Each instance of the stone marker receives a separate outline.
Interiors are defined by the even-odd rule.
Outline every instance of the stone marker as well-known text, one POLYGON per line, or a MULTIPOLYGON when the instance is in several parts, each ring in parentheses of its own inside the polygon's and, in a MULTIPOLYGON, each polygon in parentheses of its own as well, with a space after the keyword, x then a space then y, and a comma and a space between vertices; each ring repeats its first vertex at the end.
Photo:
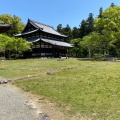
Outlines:
POLYGON ((48 75, 54 75, 54 72, 47 72, 48 75))
POLYGON ((51 120, 49 116, 47 114, 43 114, 41 120, 51 120))

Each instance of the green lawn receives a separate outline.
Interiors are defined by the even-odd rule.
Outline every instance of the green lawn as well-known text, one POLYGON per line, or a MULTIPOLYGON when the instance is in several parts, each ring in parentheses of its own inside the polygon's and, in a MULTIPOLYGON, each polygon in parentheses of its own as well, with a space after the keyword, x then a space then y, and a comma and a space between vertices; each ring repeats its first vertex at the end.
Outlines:
MULTIPOLYGON (((21 81, 16 82, 15 84, 20 87, 24 89, 25 91, 29 91, 35 94, 42 95, 46 98, 58 103, 58 106, 62 108, 64 107, 65 108, 69 107, 69 114, 74 113, 72 114, 80 113, 81 116, 87 116, 93 119, 117 120, 119 120, 120 118, 120 63, 118 62, 107 62, 85 61, 80 61, 76 59, 69 59, 62 61, 58 61, 55 59, 31 59, 29 60, 17 60, 0 62, 0 76, 6 78, 13 78, 20 77, 28 75, 32 75, 39 74, 39 76, 33 79, 29 79, 21 81), (48 75, 46 73, 48 72, 53 72, 56 74, 52 75, 48 75)), ((63 109, 66 111, 68 110, 63 109)))

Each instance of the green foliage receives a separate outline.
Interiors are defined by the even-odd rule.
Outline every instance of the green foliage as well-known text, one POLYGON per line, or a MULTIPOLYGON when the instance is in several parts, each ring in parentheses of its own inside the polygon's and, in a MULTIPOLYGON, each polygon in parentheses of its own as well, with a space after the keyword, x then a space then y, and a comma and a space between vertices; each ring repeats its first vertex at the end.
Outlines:
POLYGON ((11 45, 9 47, 8 43, 9 45, 11 40, 12 42, 12 40, 13 39, 5 35, 0 34, 0 45, 2 49, 7 50, 9 49, 11 45))
POLYGON ((105 10, 102 14, 102 18, 99 18, 95 19, 95 24, 96 22, 95 27, 100 28, 104 28, 102 29, 109 31, 107 30, 112 31, 118 32, 116 31, 120 30, 119 26, 120 27, 119 17, 120 9, 120 7, 118 6, 114 6, 116 7, 110 7, 105 10))
POLYGON ((14 38, 13 47, 14 50, 18 52, 25 51, 29 50, 31 45, 31 43, 28 43, 25 39, 21 38, 14 38))
POLYGON ((81 47, 81 44, 80 44, 82 40, 83 39, 77 38, 76 39, 72 39, 71 41, 72 45, 73 43, 75 47, 72 48, 70 52, 71 52, 72 56, 77 57, 83 57, 82 53, 83 47, 81 47))
POLYGON ((113 47, 113 51, 116 52, 113 54, 120 54, 118 51, 119 51, 120 44, 119 43, 120 23, 119 18, 120 10, 120 6, 113 6, 108 8, 102 13, 102 17, 100 18, 96 18, 95 21, 95 27, 98 31, 100 34, 100 42, 102 43, 101 45, 104 50, 105 55, 106 53, 109 54, 109 53, 113 47))
POLYGON ((93 15, 94 14, 90 13, 88 19, 86 21, 86 29, 87 27, 86 31, 87 35, 94 31, 94 20, 93 15))
POLYGON ((69 25, 67 24, 65 28, 62 30, 64 30, 64 34, 68 36, 69 37, 67 41, 68 42, 70 42, 72 37, 72 31, 69 25))
MULTIPOLYGON (((86 36, 84 36, 82 40, 83 42, 81 43, 83 47, 87 48, 89 56, 90 57, 91 57, 95 54, 104 54, 102 55, 109 54, 113 54, 111 55, 115 56, 120 54, 120 22, 119 18, 120 12, 120 7, 118 6, 113 6, 108 8, 104 11, 103 12, 101 7, 100 12, 100 13, 98 17, 93 21, 92 13, 91 15, 90 13, 88 20, 86 22, 89 20, 89 29, 90 34, 87 35, 87 30, 86 31, 86 36), (96 31, 94 32, 90 32, 94 30, 96 31), (94 27, 93 29, 93 25, 94 23, 94 27)), ((85 23, 84 21, 84 25, 85 27, 85 23)), ((88 27, 86 28, 87 29, 88 29, 88 27)), ((85 31, 84 29, 83 31, 85 31)))
POLYGON ((12 45, 14 46, 12 46, 14 51, 15 51, 15 60, 17 58, 17 54, 19 54, 23 52, 31 49, 30 46, 31 48, 31 43, 27 42, 25 39, 21 38, 14 38, 14 41, 12 45))
POLYGON ((62 29, 62 24, 59 24, 57 27, 57 31, 62 34, 63 34, 63 29, 62 31, 63 27, 62 29))
POLYGON ((10 14, 4 14, 0 15, 0 21, 1 21, 8 24, 12 24, 12 27, 6 34, 10 36, 14 36, 12 35, 15 34, 20 33, 23 29, 25 25, 21 22, 21 18, 17 16, 13 15, 15 16, 8 15, 10 14))
POLYGON ((77 27, 73 27, 72 34, 72 38, 74 39, 79 37, 79 29, 77 27))
POLYGON ((101 7, 100 6, 98 18, 102 18, 103 8, 101 7))
POLYGON ((102 54, 94 54, 93 58, 95 59, 93 60, 99 61, 103 61, 104 59, 104 55, 102 54))
POLYGON ((79 37, 82 38, 86 35, 87 35, 86 29, 87 31, 86 22, 85 20, 82 20, 81 24, 79 25, 80 27, 80 32, 79 37))
POLYGON ((66 42, 70 42, 72 38, 72 31, 69 25, 67 23, 66 27, 64 27, 63 29, 62 24, 59 24, 57 27, 57 31, 60 33, 65 35, 69 37, 68 38, 66 42))
POLYGON ((17 38, 11 37, 4 35, 0 34, 0 46, 1 50, 3 50, 7 52, 8 54, 8 59, 10 59, 10 56, 11 52, 14 52, 16 56, 16 52, 17 53, 29 50, 31 45, 30 43, 29 43, 25 40, 21 38, 17 38))
POLYGON ((99 34, 95 32, 91 33, 90 35, 83 37, 83 41, 81 43, 82 46, 86 48, 87 48, 89 54, 89 58, 91 58, 93 55, 93 53, 94 55, 96 50, 99 46, 99 34))

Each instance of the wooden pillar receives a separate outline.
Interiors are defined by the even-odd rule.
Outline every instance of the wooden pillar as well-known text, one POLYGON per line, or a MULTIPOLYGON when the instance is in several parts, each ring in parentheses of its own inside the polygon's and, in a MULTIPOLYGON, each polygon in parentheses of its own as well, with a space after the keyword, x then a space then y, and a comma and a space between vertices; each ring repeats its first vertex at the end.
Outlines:
POLYGON ((40 42, 39 40, 40 46, 40 58, 41 56, 41 42, 40 31, 40 27, 39 29, 39 36, 40 42))
POLYGON ((36 50, 36 41, 35 44, 35 57, 37 55, 36 50))
POLYGON ((41 39, 39 43, 40 43, 40 52, 39 50, 40 54, 40 58, 41 56, 41 39))
POLYGON ((55 57, 55 46, 53 46, 53 57, 55 57))

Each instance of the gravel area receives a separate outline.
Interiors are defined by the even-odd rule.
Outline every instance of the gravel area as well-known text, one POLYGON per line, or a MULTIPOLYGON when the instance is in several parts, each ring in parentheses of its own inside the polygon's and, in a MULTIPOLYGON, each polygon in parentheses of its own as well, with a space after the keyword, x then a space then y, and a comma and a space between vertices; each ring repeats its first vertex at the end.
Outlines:
POLYGON ((33 107, 27 99, 26 97, 21 94, 16 92, 17 91, 12 91, 10 88, 5 85, 0 85, 0 120, 41 120, 40 117, 37 112, 37 109, 33 107))

